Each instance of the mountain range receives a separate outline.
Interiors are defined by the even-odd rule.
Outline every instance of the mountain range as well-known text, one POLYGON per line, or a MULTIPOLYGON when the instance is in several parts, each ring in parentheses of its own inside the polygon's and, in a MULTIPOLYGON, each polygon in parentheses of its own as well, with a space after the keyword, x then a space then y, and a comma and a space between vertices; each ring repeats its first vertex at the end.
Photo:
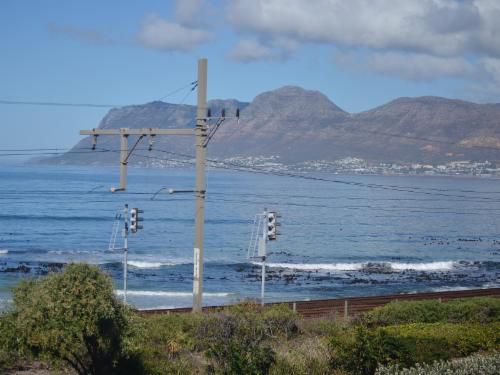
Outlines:
MULTIPOLYGON (((286 86, 259 95, 250 103, 240 102, 234 99, 209 101, 208 105, 213 116, 218 116, 224 107, 228 119, 224 121, 208 146, 208 156, 214 158, 261 156, 278 156, 281 162, 294 163, 311 160, 336 160, 347 157, 357 157, 373 162, 402 162, 439 163, 457 160, 500 160, 500 104, 480 104, 464 101, 431 96, 411 98, 404 97, 367 111, 359 113, 349 113, 340 108, 322 93, 292 86, 286 86), (240 108, 240 121, 233 118, 237 108, 240 108)), ((111 109, 99 124, 99 128, 178 128, 195 127, 196 106, 171 104, 157 101, 141 105, 134 105, 111 109)), ((149 140, 142 140, 129 162, 151 164, 154 160, 175 159, 175 154, 194 155, 194 139, 190 137, 177 137, 157 136, 151 151, 147 151, 149 140)), ((48 159, 43 162, 71 164, 116 163, 118 159, 118 152, 80 153, 81 149, 91 149, 91 137, 85 137, 68 154, 48 159)), ((119 139, 115 136, 99 136, 97 150, 119 150, 119 139)), ((136 138, 130 137, 129 144, 133 146, 136 138)))

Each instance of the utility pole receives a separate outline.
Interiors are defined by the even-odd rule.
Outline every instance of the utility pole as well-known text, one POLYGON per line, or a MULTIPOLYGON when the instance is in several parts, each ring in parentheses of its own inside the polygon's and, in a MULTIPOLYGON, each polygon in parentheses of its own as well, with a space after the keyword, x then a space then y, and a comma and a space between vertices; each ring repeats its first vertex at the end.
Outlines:
POLYGON ((207 96, 207 59, 202 59, 198 61, 198 85, 197 108, 197 114, 195 134, 196 134, 196 182, 195 193, 196 197, 195 220, 194 262, 193 273, 193 312, 202 312, 203 276, 204 240, 204 211, 206 187, 205 178, 206 150, 207 124, 207 110, 206 106, 207 96))
POLYGON ((121 134, 120 137, 120 185, 119 189, 123 191, 126 189, 127 175, 127 170, 128 148, 128 135, 125 129, 120 129, 121 134))
POLYGON ((123 271, 123 303, 126 304, 127 302, 127 280, 128 262, 127 258, 128 254, 128 220, 129 215, 128 210, 128 204, 125 204, 124 213, 124 227, 123 232, 124 242, 124 246, 123 251, 124 249, 123 271))
MULTIPOLYGON (((154 137, 158 135, 183 136, 195 136, 196 156, 196 184, 194 192, 196 197, 194 254, 193 287, 193 312, 201 312, 202 308, 203 286, 203 261, 204 239, 204 207, 206 191, 205 175, 207 134, 208 127, 207 120, 207 59, 199 59, 198 64, 198 87, 197 108, 196 129, 190 129, 131 128, 81 130, 79 135, 89 135, 93 136, 92 150, 96 148, 97 136, 104 135, 120 136, 120 184, 119 188, 112 187, 110 192, 125 191, 127 182, 127 167, 128 159, 141 139, 146 136, 154 137), (140 136, 129 152, 128 146, 128 138, 130 136, 140 136)), ((239 120, 239 109, 236 116, 239 120)))

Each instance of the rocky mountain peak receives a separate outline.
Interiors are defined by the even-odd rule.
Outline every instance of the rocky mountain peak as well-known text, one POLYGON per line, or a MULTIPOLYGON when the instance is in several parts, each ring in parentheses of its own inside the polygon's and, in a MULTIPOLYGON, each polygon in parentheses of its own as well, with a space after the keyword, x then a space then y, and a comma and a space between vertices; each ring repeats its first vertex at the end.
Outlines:
POLYGON ((337 106, 324 95, 318 91, 307 90, 296 86, 285 86, 278 89, 262 93, 256 97, 248 107, 248 111, 253 113, 273 115, 273 113, 277 114, 303 117, 303 114, 319 113, 319 115, 348 114, 337 106))

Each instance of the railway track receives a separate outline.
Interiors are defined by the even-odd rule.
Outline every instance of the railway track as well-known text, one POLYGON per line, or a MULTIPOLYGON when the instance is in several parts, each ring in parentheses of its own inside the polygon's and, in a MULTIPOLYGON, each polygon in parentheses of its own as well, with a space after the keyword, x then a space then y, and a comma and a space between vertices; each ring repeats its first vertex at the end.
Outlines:
MULTIPOLYGON (((410 301, 429 300, 436 299, 444 302, 455 299, 484 296, 500 298, 500 288, 492 288, 488 289, 480 289, 459 291, 429 292, 410 294, 399 294, 379 296, 360 297, 356 297, 337 299, 331 299, 304 301, 295 301, 276 303, 270 303, 266 305, 286 304, 305 318, 317 318, 327 316, 334 316, 342 318, 355 316, 361 313, 366 312, 393 301, 410 301)), ((138 311, 143 315, 165 314, 176 313, 184 313, 191 312, 191 308, 175 308, 173 309, 145 310, 138 311)), ((205 313, 216 311, 225 306, 211 306, 202 308, 205 313)))

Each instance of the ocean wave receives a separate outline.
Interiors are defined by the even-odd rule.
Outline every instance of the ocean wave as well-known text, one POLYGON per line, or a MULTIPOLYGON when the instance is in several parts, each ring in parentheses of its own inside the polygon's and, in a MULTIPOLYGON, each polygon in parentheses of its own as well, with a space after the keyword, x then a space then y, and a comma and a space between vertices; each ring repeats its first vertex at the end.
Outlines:
POLYGON ((128 261, 128 265, 132 267, 143 269, 154 269, 169 266, 173 266, 178 265, 183 263, 165 262, 153 262, 139 261, 135 261, 131 260, 133 261, 128 261))
MULTIPOLYGON (((326 263, 322 264, 303 264, 281 263, 266 263, 266 266, 273 268, 281 268, 298 270, 309 271, 323 270, 326 271, 346 271, 359 270, 363 268, 363 263, 334 263, 330 264, 326 263)), ((257 262, 252 263, 259 266, 263 263, 257 262)))
POLYGON ((464 291, 468 290, 485 289, 498 288, 500 285, 499 283, 491 282, 478 286, 477 285, 469 286, 442 286, 429 289, 433 292, 438 292, 457 291, 464 291))
POLYGON ((67 254, 71 255, 78 254, 90 254, 94 253, 96 254, 100 253, 96 251, 84 250, 48 250, 47 253, 49 254, 53 254, 60 255, 67 254))
POLYGON ((9 253, 9 251, 5 249, 0 249, 0 255, 4 255, 9 253))
MULTIPOLYGON (((455 267, 456 262, 452 261, 441 261, 437 262, 417 263, 385 262, 376 262, 342 263, 327 263, 305 264, 279 263, 267 263, 266 265, 271 268, 281 268, 305 271, 356 271, 361 270, 370 272, 383 272, 412 270, 419 271, 428 271, 451 270, 455 267)), ((257 262, 252 263, 259 266, 263 263, 257 262)))
POLYGON ((438 262, 418 263, 389 263, 392 269, 397 271, 408 270, 426 271, 449 270, 453 269, 455 266, 455 262, 451 261, 436 261, 438 262))
MULTIPOLYGON (((127 296, 138 296, 169 297, 192 297, 194 293, 190 292, 184 292, 162 291, 145 291, 131 290, 127 290, 127 296)), ((221 292, 205 292, 202 294, 206 297, 228 297, 233 293, 221 292)), ((118 295, 123 295, 125 291, 121 290, 117 290, 114 292, 118 295)))

